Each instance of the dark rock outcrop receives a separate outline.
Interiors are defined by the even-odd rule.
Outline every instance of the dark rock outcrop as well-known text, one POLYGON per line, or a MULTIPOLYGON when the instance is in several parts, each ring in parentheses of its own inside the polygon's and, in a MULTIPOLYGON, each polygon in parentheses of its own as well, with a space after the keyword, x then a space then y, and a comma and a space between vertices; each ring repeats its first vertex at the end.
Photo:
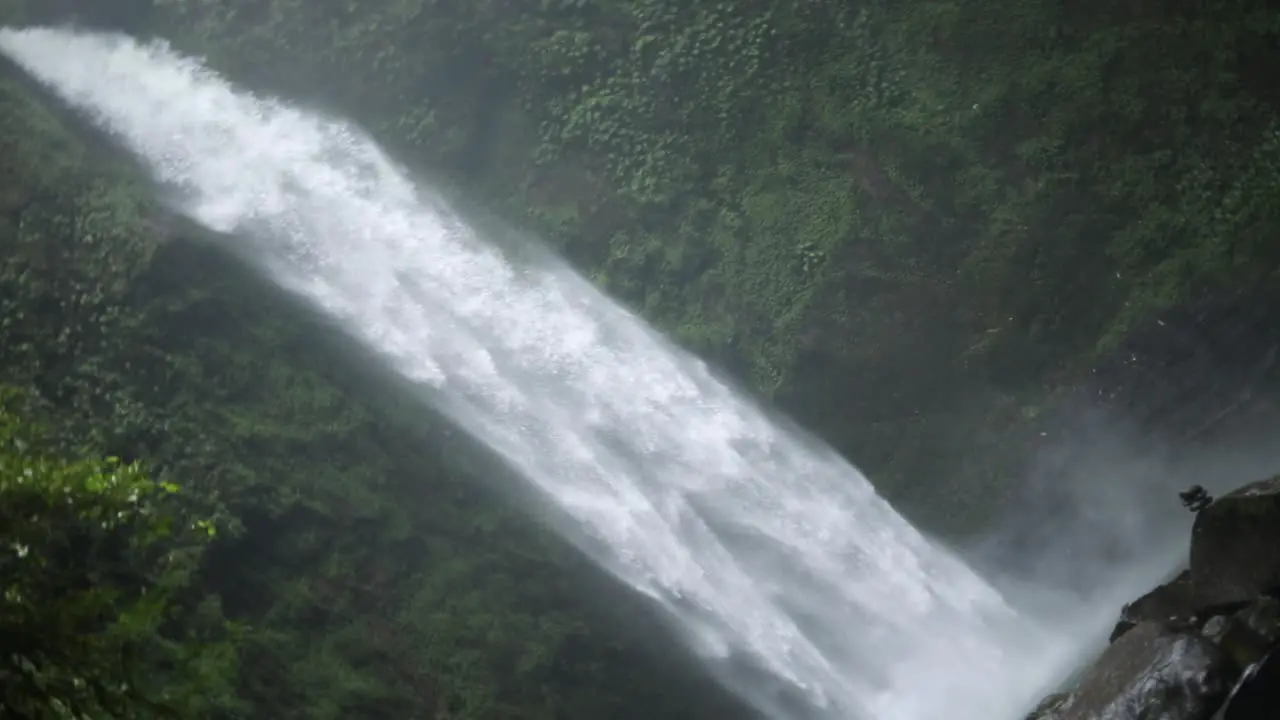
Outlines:
POLYGON ((1224 601, 1213 592, 1205 589, 1193 582, 1190 570, 1184 570, 1171 581, 1159 586, 1136 600, 1124 606, 1108 642, 1114 642, 1127 631, 1142 622, 1162 623, 1175 626, 1199 626, 1212 617, 1224 617, 1248 607, 1248 601, 1224 601))
POLYGON ((1124 607, 1108 646, 1070 691, 1049 696, 1026 717, 1031 720, 1280 720, 1280 564, 1280 480, 1280 476, 1241 487, 1210 503, 1199 503, 1191 540, 1189 568, 1124 607))
POLYGON ((1114 642, 1131 629, 1140 623, 1189 622, 1194 618, 1198 609, 1189 571, 1184 571, 1171 581, 1156 588, 1122 608, 1120 617, 1108 641, 1114 642))
MULTIPOLYGON (((1138 623, 1151 622, 1200 624, 1215 616, 1226 616, 1248 607, 1250 603, 1280 590, 1280 480, 1280 476, 1243 487, 1199 508, 1192 536, 1189 568, 1167 583, 1161 585, 1124 607, 1110 638, 1114 642, 1138 623)), ((1280 607, 1272 605, 1270 612, 1278 618, 1271 624, 1277 626, 1276 634, 1280 634, 1280 607)))
POLYGON ((1253 602, 1260 595, 1274 594, 1280 587, 1280 475, 1238 489, 1218 499, 1198 514, 1192 532, 1190 555, 1190 580, 1203 605, 1253 602))

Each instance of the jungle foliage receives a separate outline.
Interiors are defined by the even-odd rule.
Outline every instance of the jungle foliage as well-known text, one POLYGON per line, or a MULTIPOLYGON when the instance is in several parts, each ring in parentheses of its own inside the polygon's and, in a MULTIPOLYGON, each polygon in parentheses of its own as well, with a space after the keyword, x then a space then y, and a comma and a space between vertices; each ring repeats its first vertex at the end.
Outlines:
POLYGON ((0 526, 5 544, 0 553, 0 631, 5 651, 0 663, 0 704, 5 716, 30 720, 80 720, 86 718, 177 718, 206 716, 226 687, 234 658, 233 628, 223 622, 215 600, 194 606, 183 596, 216 529, 209 519, 196 516, 174 504, 177 485, 152 482, 140 465, 109 457, 70 460, 51 454, 19 392, 0 390, 0 526))
POLYGON ((888 493, 928 514, 911 495, 938 497, 938 478, 960 475, 957 487, 999 490, 1005 470, 983 459, 1001 455, 1010 427, 1040 412, 1055 389, 1072 384, 1137 324, 1201 297, 1274 283, 1280 262, 1280 127, 1274 82, 1280 13, 1262 0, 1151 3, 969 2, 762 2, 627 0, 302 2, 158 0, 132 24, 174 39, 239 79, 357 117, 409 161, 450 177, 522 223, 535 225, 591 277, 691 347, 747 381, 868 467, 888 493))
MULTIPOLYGON (((161 35, 245 83, 357 118, 402 158, 542 234, 608 291, 820 432, 871 473, 885 492, 937 529, 962 532, 980 524, 1013 470, 1020 428, 1160 311, 1276 285, 1280 274, 1280 13, 1262 0, 1140 2, 744 0, 234 0, 0 0, 0 21, 67 19, 161 35)), ((577 556, 479 488, 472 450, 375 376, 314 318, 200 244, 193 231, 159 221, 144 181, 12 77, 0 82, 0 358, 5 380, 58 410, 50 420, 60 456, 138 459, 225 529, 204 555, 196 579, 245 629, 226 712, 276 718, 399 717, 479 718, 734 717, 733 712, 610 620, 632 608, 603 581, 595 602, 580 587, 592 573, 577 556)))

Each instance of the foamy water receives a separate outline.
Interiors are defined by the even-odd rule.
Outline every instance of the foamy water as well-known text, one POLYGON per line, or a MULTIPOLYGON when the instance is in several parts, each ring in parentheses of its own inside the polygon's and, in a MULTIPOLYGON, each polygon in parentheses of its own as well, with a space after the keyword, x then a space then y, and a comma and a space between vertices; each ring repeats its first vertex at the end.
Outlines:
POLYGON ((120 140, 161 181, 178 190, 180 210, 232 241, 272 279, 305 298, 425 388, 458 423, 502 455, 575 523, 571 537, 618 578, 663 605, 726 684, 774 716, 882 720, 997 720, 1016 717, 1057 674, 1081 642, 1020 617, 991 585, 915 529, 878 496, 864 476, 830 449, 773 423, 761 409, 716 378, 698 358, 676 348, 560 263, 514 261, 410 177, 353 125, 252 95, 162 44, 142 44, 123 36, 48 29, 0 30, 0 50, 120 140), (812 712, 778 706, 768 691, 733 668, 745 659, 804 697, 812 712))

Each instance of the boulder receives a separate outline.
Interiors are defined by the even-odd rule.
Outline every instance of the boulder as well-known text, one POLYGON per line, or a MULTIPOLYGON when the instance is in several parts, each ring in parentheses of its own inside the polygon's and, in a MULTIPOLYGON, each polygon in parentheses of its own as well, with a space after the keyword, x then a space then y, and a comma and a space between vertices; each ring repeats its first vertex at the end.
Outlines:
POLYGON ((1225 622, 1230 615, 1251 606, 1245 601, 1227 601, 1210 588, 1202 588, 1191 581, 1190 570, 1184 570, 1171 581, 1159 586, 1122 608, 1119 619, 1112 632, 1109 641, 1113 642, 1137 624, 1145 622, 1159 623, 1180 628, 1192 628, 1201 626, 1206 620, 1221 618, 1220 622, 1225 622))
POLYGON ((1202 626, 1201 633, 1216 644, 1220 644, 1230 627, 1232 620, 1229 616, 1218 615, 1213 617, 1202 626))
POLYGON ((1045 720, 1141 720, 1148 718, 1167 720, 1209 720, 1225 699, 1239 673, 1232 660, 1222 649, 1198 633, 1175 631, 1160 623, 1142 622, 1112 643, 1082 678, 1066 700, 1039 717, 1045 720))
POLYGON ((1189 579, 1195 589, 1200 607, 1252 602, 1260 595, 1275 594, 1280 588, 1280 476, 1245 486, 1223 496, 1198 513, 1193 527, 1190 554, 1189 579))
POLYGON ((1239 670, 1244 670, 1257 662, 1269 652, 1272 644, 1252 628, 1240 614, 1229 616, 1216 616, 1208 621, 1201 630, 1202 635, 1223 649, 1239 670))
POLYGON ((1256 634, 1266 645, 1270 646, 1280 643, 1280 600, 1269 597, 1263 597, 1238 612, 1235 617, 1256 634))

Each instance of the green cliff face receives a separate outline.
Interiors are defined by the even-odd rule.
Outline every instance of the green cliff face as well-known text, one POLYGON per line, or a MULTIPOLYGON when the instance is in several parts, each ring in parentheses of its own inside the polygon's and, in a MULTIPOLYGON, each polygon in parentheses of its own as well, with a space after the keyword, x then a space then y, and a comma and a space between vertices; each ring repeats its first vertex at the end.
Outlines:
MULTIPOLYGON (((145 1, 102 5, 66 0, 39 11, 160 34, 246 82, 355 117, 407 161, 456 185, 488 207, 541 232, 591 277, 683 342, 774 400, 864 465, 888 493, 919 513, 943 482, 957 499, 999 488, 1005 435, 1153 314, 1200 297, 1276 281, 1280 128, 1266 50, 1277 36, 1277 18, 1262 2, 1120 8, 1100 2, 1065 11, 1058 3, 874 3, 860 8, 835 0, 792 4, 658 1, 455 4, 423 0, 353 3, 145 1)), ((954 531, 982 522, 980 507, 967 522, 950 521, 954 531)))
POLYGON ((1067 9, 1059 3, 760 3, 641 0, 523 3, 398 0, 370 3, 307 3, 267 0, 230 5, 167 0, 142 23, 240 79, 355 116, 412 164, 450 178, 489 206, 539 230, 591 277, 679 339, 773 399, 867 467, 888 493, 927 515, 921 500, 953 485, 955 499, 1001 486, 992 462, 1010 431, 1153 314, 1203 296, 1274 282, 1278 263, 1280 128, 1268 54, 1280 21, 1262 2, 1146 6, 1093 3, 1067 9))
MULTIPOLYGON (((243 82, 356 118, 405 161, 521 225, 537 229, 594 281, 829 439, 871 473, 885 492, 934 527, 960 533, 982 524, 990 496, 1007 487, 1019 430, 1153 314, 1203 298, 1277 285, 1280 246, 1280 97, 1273 82, 1280 17, 1263 3, 870 2, 797 2, 318 0, 0 0, 0 23, 78 19, 163 36, 243 82)), ((300 308, 200 243, 199 232, 155 211, 144 177, 9 69, 0 74, 0 361, 5 381, 45 401, 64 450, 138 458, 191 491, 226 528, 201 573, 227 614, 256 628, 244 646, 239 697, 250 717, 637 718, 713 717, 730 711, 637 646, 612 620, 632 610, 567 549, 476 486, 494 474, 466 444, 399 397, 357 353, 300 308), (583 583, 597 582, 603 601, 587 597, 583 583)))

